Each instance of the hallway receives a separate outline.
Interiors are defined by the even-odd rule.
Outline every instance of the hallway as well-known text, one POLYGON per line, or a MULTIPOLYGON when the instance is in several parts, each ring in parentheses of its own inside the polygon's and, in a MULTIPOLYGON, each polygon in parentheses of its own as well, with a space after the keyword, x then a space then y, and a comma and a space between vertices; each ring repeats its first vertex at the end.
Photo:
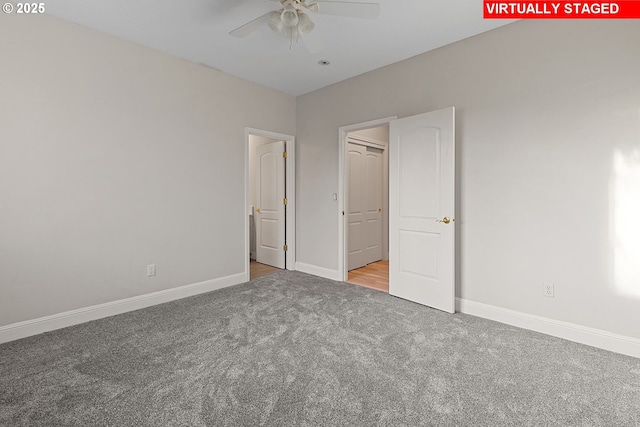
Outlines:
POLYGON ((358 285, 381 291, 388 293, 389 291, 389 260, 385 261, 380 261, 372 263, 360 268, 349 271, 347 282, 358 285))

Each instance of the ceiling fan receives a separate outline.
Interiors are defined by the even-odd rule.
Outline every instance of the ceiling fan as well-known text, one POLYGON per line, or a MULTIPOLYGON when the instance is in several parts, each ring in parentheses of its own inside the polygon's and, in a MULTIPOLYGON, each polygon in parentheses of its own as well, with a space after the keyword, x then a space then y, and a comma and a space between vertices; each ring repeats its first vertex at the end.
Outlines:
POLYGON ((380 5, 376 3, 370 3, 339 1, 307 0, 271 0, 280 3, 279 10, 267 13, 229 32, 231 36, 242 38, 255 31, 266 22, 273 31, 289 37, 291 42, 290 46, 293 50, 293 40, 297 42, 300 35, 305 35, 311 32, 315 26, 307 12, 367 19, 375 19, 379 16, 380 5))

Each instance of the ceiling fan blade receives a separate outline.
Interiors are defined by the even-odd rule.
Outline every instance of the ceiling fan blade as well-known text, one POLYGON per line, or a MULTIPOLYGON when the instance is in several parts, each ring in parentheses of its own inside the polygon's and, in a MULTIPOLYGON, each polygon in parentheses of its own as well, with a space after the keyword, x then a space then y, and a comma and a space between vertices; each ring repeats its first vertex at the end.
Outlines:
POLYGON ((236 37, 241 38, 246 36, 261 27, 263 23, 267 21, 271 12, 265 14, 237 28, 229 32, 230 35, 236 37))
POLYGON ((318 13, 323 14, 342 16, 366 19, 377 19, 380 11, 380 5, 376 3, 364 3, 335 1, 327 1, 317 0, 319 7, 318 13))

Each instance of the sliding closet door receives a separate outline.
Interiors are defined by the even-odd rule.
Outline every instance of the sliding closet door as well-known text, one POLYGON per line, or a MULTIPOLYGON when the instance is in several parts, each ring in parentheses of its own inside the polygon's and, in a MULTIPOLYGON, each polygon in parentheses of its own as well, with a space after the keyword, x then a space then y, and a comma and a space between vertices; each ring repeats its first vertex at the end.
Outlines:
POLYGON ((383 158, 381 149, 370 147, 366 147, 366 153, 365 157, 366 167, 366 176, 363 189, 365 208, 365 261, 367 264, 382 260, 382 184, 383 158))
POLYGON ((369 263, 382 259, 382 150, 349 142, 347 148, 347 162, 348 192, 347 196, 348 204, 348 225, 347 229, 348 243, 348 270, 362 267, 369 263))
POLYGON ((348 204, 348 227, 347 231, 348 241, 348 270, 359 268, 366 265, 365 254, 365 211, 364 195, 362 190, 366 176, 366 147, 359 145, 348 143, 347 154, 347 162, 348 192, 347 196, 348 204))

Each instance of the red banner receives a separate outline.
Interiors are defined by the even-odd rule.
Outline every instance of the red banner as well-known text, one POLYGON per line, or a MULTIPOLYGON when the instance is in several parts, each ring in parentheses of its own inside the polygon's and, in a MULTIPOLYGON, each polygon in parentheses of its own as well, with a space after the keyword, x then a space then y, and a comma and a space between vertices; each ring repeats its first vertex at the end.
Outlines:
POLYGON ((484 0, 484 11, 483 15, 485 19, 640 19, 640 0, 625 0, 613 2, 606 2, 588 1, 584 2, 572 1, 506 1, 484 0))

